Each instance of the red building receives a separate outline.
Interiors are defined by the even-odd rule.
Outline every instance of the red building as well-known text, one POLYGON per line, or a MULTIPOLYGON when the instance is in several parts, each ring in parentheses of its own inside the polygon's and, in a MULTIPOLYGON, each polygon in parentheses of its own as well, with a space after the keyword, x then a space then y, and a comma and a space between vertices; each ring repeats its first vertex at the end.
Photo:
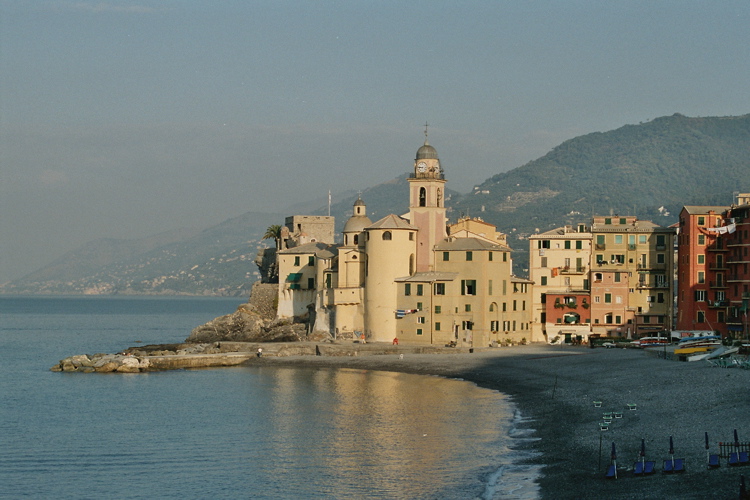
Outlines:
POLYGON ((748 269, 750 240, 748 233, 750 229, 750 195, 740 195, 739 206, 684 206, 680 214, 679 226, 677 276, 678 280, 676 330, 710 330, 718 332, 723 336, 739 337, 746 328, 745 308, 742 301, 749 298, 750 273, 748 269))

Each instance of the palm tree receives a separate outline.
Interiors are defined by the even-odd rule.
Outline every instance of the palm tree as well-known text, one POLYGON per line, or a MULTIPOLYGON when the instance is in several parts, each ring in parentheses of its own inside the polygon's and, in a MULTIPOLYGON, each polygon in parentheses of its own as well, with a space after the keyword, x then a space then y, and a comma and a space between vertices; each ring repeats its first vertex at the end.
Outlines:
POLYGON ((267 229, 262 239, 274 239, 275 241, 276 251, 280 250, 281 244, 281 225, 270 225, 267 229))

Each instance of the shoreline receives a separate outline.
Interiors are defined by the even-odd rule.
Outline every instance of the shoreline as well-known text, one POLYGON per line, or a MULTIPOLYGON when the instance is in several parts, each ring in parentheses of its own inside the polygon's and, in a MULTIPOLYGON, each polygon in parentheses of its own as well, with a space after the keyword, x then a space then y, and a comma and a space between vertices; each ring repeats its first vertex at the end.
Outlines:
POLYGON ((662 360, 633 349, 590 349, 581 347, 534 345, 499 349, 481 349, 474 353, 434 354, 387 354, 368 356, 298 356, 250 358, 245 364, 339 367, 401 372, 463 379, 508 395, 535 432, 529 447, 540 454, 528 464, 544 466, 538 483, 542 498, 620 498, 624 499, 671 498, 738 498, 741 474, 750 477, 750 467, 730 467, 724 459, 718 469, 707 470, 704 432, 708 432, 711 453, 718 453, 718 442, 731 442, 736 428, 742 442, 750 442, 750 370, 713 368, 707 363, 688 363, 662 360), (646 459, 656 461, 656 474, 644 477, 635 477, 631 471, 640 451, 642 437, 646 443, 646 459), (668 454, 670 435, 674 438, 675 458, 685 458, 686 472, 678 474, 662 474, 662 465, 668 454), (608 480, 603 477, 609 464, 612 441, 617 445, 618 480, 608 480), (607 431, 599 430, 602 412, 622 412, 622 418, 613 420, 607 431), (602 408, 595 408, 592 401, 602 401, 602 408), (628 411, 628 404, 637 404, 636 411, 628 411))

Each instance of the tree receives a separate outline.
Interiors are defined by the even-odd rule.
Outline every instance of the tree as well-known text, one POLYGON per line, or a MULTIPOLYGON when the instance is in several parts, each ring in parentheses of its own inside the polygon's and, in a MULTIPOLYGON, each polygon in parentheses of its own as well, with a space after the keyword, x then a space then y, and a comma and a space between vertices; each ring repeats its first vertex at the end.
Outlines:
POLYGON ((262 239, 274 239, 276 249, 278 252, 281 248, 281 225, 272 225, 267 228, 265 233, 262 239))

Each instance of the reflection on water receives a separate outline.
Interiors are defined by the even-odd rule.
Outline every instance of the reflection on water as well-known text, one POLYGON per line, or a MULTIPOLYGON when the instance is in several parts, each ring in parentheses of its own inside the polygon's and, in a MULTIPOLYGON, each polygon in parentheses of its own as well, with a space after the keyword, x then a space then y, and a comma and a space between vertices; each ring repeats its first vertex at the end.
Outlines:
MULTIPOLYGON (((507 430, 513 415, 503 396, 465 382, 405 374, 344 369, 257 368, 272 377, 272 397, 270 414, 275 442, 269 452, 267 469, 283 476, 319 470, 324 476, 310 475, 311 486, 318 485, 337 497, 349 495, 374 498, 427 498, 458 491, 481 493, 483 474, 496 471, 499 458, 508 445, 507 430)), ((297 481, 289 476, 284 482, 288 485, 297 481)))

